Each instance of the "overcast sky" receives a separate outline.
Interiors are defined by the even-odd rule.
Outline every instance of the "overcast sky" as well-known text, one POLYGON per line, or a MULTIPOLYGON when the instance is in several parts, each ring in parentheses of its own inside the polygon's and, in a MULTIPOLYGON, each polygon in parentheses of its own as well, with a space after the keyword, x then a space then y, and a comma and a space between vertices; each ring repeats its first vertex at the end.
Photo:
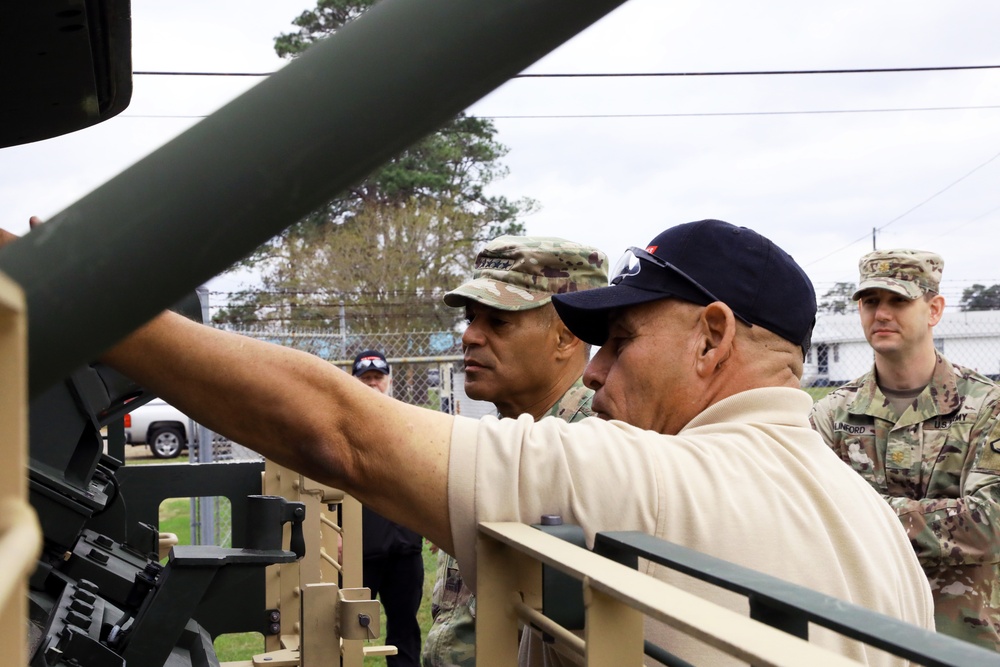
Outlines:
MULTIPOLYGON (((560 236, 597 245, 615 259, 628 245, 643 245, 669 225, 711 217, 750 227, 773 239, 802 263, 821 296, 834 282, 857 280, 857 259, 872 248, 872 229, 879 248, 912 247, 937 250, 945 257, 944 295, 955 306, 968 285, 1000 283, 1000 68, 962 71, 811 75, 514 79, 468 110, 472 114, 496 118, 499 140, 508 146, 509 176, 493 189, 499 194, 537 199, 541 209, 526 220, 529 234, 560 236)), ((805 70, 1000 65, 1000 4, 994 0, 895 0, 822 3, 782 0, 754 3, 737 0, 633 0, 528 70, 532 73, 610 73, 805 70)), ((23 234, 30 214, 50 217, 259 81, 253 78, 135 76, 132 104, 119 117, 78 133, 0 151, 0 208, 3 226, 23 234)), ((273 53, 273 37, 292 28, 289 21, 311 5, 307 0, 132 0, 134 71, 270 72, 285 64, 273 53)), ((234 289, 238 280, 213 280, 212 290, 234 289)))

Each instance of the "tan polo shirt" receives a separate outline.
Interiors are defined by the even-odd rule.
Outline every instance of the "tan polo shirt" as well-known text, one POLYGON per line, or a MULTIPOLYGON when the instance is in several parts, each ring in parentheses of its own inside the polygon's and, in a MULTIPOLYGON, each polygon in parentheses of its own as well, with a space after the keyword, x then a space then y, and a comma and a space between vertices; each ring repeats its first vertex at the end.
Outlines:
MULTIPOLYGON (((453 429, 449 477, 449 504, 456 555, 468 582, 476 581, 475 530, 479 521, 537 522, 542 514, 560 514, 565 522, 582 526, 590 543, 600 530, 639 530, 933 630, 933 603, 928 584, 895 514, 868 484, 840 461, 810 427, 807 417, 813 401, 805 392, 787 387, 750 390, 718 402, 693 419, 677 436, 665 436, 617 422, 589 418, 571 425, 557 419, 479 420, 457 418, 453 429)), ((696 664, 740 664, 661 625, 649 625, 646 637, 696 664)), ((646 573, 736 611, 749 614, 744 598, 645 562, 646 573)), ((905 664, 833 633, 815 630, 812 641, 871 665, 905 664)))

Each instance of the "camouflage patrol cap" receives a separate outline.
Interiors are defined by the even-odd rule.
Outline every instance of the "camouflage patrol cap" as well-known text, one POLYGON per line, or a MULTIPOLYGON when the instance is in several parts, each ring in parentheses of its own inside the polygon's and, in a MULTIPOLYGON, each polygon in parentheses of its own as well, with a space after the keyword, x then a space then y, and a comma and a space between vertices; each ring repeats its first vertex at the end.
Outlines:
POLYGON ((941 256, 932 252, 909 249, 895 249, 891 250, 878 250, 865 255, 859 260, 860 282, 851 299, 858 300, 862 292, 869 289, 883 289, 914 299, 921 297, 927 292, 938 293, 944 262, 941 256))
POLYGON ((598 249, 556 237, 533 237, 501 236, 489 242, 477 256, 473 279, 446 294, 443 299, 448 306, 463 307, 469 299, 501 310, 514 311, 534 309, 549 303, 552 295, 579 291, 606 286, 608 282, 607 255, 598 249))

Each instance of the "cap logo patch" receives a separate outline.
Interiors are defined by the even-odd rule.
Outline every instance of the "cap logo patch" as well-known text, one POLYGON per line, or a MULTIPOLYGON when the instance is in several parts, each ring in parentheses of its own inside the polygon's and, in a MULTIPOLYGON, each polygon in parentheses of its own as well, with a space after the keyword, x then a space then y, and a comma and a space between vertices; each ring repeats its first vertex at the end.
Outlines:
POLYGON ((877 272, 888 272, 891 266, 889 262, 885 261, 880 261, 877 266, 877 272))
POLYGON ((509 259, 486 257, 478 257, 476 263, 476 269, 491 269, 508 270, 514 265, 514 260, 509 259))

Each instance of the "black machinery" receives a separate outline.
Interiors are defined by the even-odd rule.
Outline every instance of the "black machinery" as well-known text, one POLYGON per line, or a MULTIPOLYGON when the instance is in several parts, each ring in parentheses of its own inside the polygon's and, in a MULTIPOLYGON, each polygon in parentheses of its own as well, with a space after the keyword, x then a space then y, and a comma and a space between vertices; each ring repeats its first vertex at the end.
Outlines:
POLYGON ((29 587, 31 667, 114 667, 217 666, 212 640, 223 632, 245 631, 276 632, 281 628, 275 611, 264 609, 264 566, 290 562, 305 555, 302 527, 305 506, 277 497, 259 495, 261 463, 185 466, 186 477, 198 487, 177 482, 170 465, 123 467, 124 439, 121 416, 151 397, 140 387, 108 367, 96 364, 81 368, 33 400, 30 405, 29 494, 45 535, 43 550, 29 587), (210 546, 174 546, 164 564, 159 560, 157 519, 158 501, 174 495, 204 495, 207 488, 230 497, 234 512, 233 549, 210 546), (281 548, 284 524, 291 523, 290 549, 281 548), (119 452, 118 457, 105 453, 103 430, 108 431, 109 452, 119 452))

